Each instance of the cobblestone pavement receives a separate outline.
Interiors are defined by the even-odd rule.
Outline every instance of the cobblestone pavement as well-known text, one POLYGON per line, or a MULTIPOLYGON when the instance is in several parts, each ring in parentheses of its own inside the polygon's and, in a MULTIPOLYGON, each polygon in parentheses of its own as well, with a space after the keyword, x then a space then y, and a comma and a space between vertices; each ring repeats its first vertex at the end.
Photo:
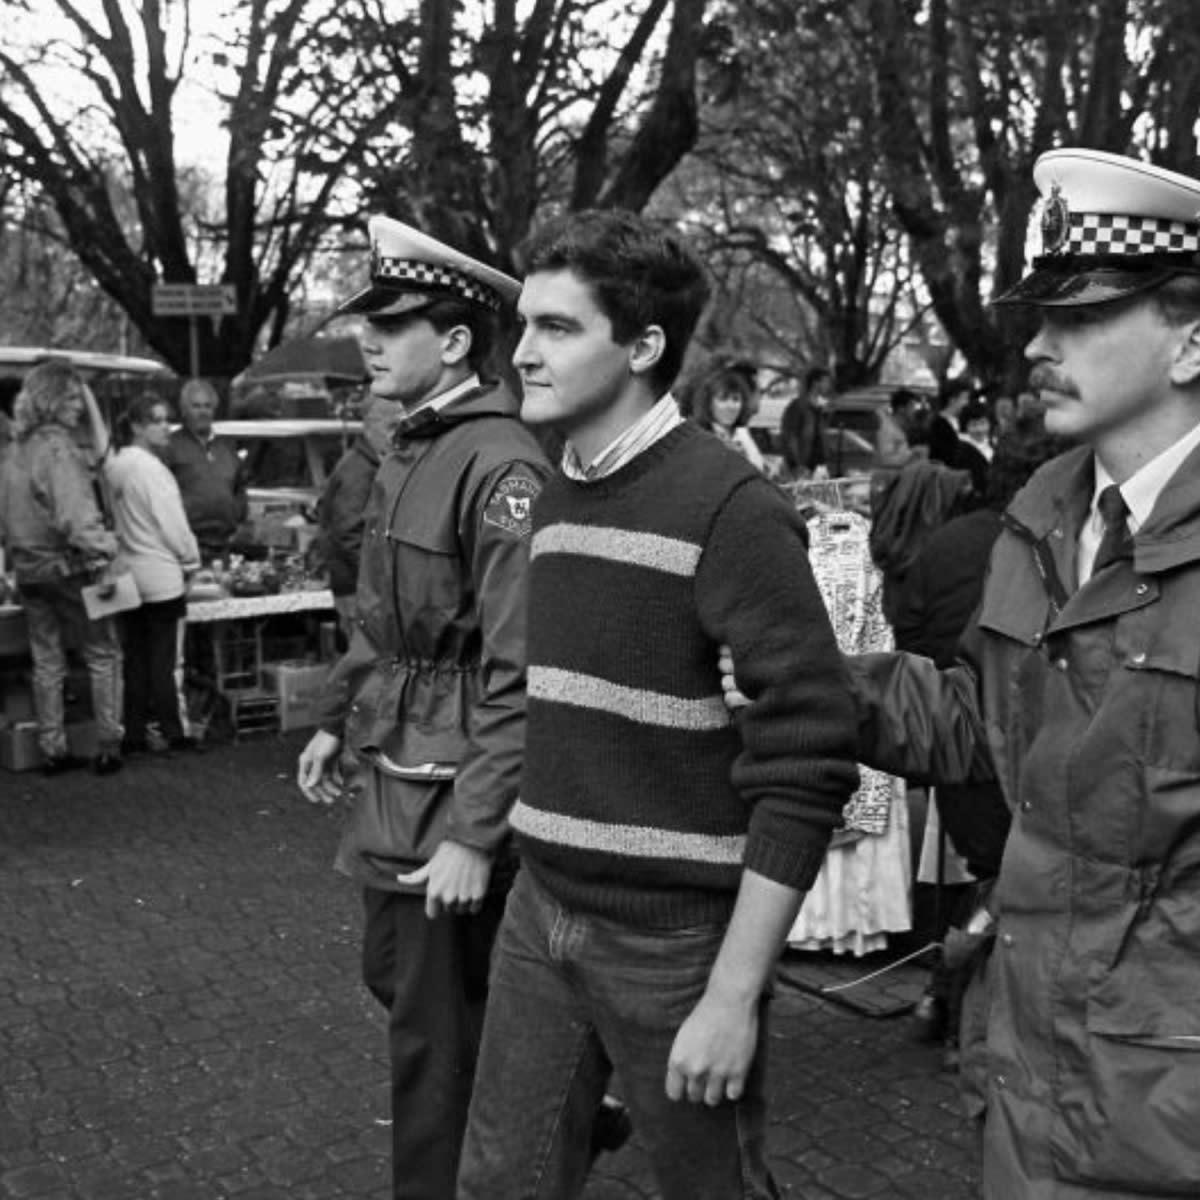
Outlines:
MULTIPOLYGON (((341 1196, 385 1200, 389 1190, 386 1070, 381 1019, 357 981, 358 896, 329 869, 339 815, 305 805, 290 781, 303 735, 286 735, 168 760, 136 760, 121 775, 100 779, 86 772, 51 779, 0 772, 0 1196, 8 1200, 332 1200, 341 1196)), ((786 987, 781 990, 773 1033, 771 1149, 783 1194, 813 1200, 889 1197, 966 1200, 978 1190, 975 1145, 934 1050, 914 1044, 903 1020, 874 1020, 786 987)), ((585 1200, 648 1200, 656 1194, 637 1139, 617 1155, 600 1159, 585 1200)))

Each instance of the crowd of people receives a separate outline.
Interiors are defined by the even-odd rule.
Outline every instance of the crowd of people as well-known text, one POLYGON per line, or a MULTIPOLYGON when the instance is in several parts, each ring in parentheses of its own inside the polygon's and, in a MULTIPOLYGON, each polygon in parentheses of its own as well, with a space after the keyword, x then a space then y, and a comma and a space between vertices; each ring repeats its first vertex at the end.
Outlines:
MULTIPOLYGON (((1049 252, 1008 299, 1041 309, 1029 394, 989 400, 949 385, 928 418, 917 396, 898 391, 880 423, 873 504, 879 529, 905 552, 887 559, 897 652, 840 658, 813 582, 795 504, 766 480, 746 427, 757 399, 746 370, 717 370, 694 392, 686 421, 670 391, 704 298, 703 271, 679 239, 626 214, 578 214, 549 225, 531 244, 523 286, 393 221, 372 222, 376 274, 350 306, 366 314, 373 389, 405 410, 367 501, 356 632, 330 683, 324 724, 299 758, 298 783, 318 803, 350 796, 353 816, 336 862, 364 885, 367 986, 389 1008, 396 1196, 576 1196, 614 1108, 607 1096, 614 1074, 665 1197, 774 1196, 764 1145, 770 970, 863 762, 937 787, 945 824, 984 888, 947 952, 968 1094, 983 1123, 988 1198, 1178 1194, 1200 1185, 1189 1132, 1200 1108, 1192 1064, 1197 1036, 1186 1018, 1198 928, 1186 918, 1200 798, 1195 675, 1174 632, 1195 580, 1180 535, 1196 513, 1185 465, 1200 438, 1200 320, 1190 257, 1165 260, 1133 246, 1120 264, 1049 252), (488 387, 465 353, 483 334, 481 316, 515 298, 524 332, 514 354, 523 400, 488 387), (1118 479, 1138 516, 1112 551, 1099 531, 1118 479), (517 432, 550 426, 566 440, 555 470, 517 432), (439 293, 467 306, 448 327, 439 293), (493 455, 477 457, 485 423, 493 455)), ((1063 190, 1090 228, 1137 169, 1124 161, 1066 152, 1039 170, 1043 192, 1063 190)), ((829 378, 814 371, 785 439, 789 472, 814 478, 829 378)), ((1200 186, 1138 175, 1139 224, 1179 222, 1200 186)))
MULTIPOLYGON (((777 1197, 766 1148, 771 979, 777 958, 865 765, 936 788, 944 824, 982 886, 945 949, 968 1111, 981 1125, 985 1200, 1200 1195, 1200 1021, 1194 1001, 1200 979, 1200 642, 1200 182, 1093 150, 1060 150, 1039 159, 1043 247, 1030 272, 997 302, 1036 310, 1028 393, 987 399, 955 380, 927 413, 920 396, 898 389, 878 424, 870 538, 898 648, 885 653, 841 654, 813 574, 806 525, 791 493, 770 481, 745 425, 757 399, 745 370, 714 372, 685 417, 672 391, 709 293, 703 265, 681 236, 628 212, 581 212, 547 222, 526 247, 522 282, 393 219, 371 219, 371 278, 341 309, 362 319, 373 412, 322 505, 327 534, 341 537, 349 645, 328 676, 319 726, 298 757, 297 786, 310 801, 349 809, 334 866, 363 889, 362 981, 387 1012, 392 1094, 393 1196, 407 1200, 566 1200, 581 1193, 594 1157, 638 1130, 664 1200, 777 1197), (499 316, 516 309, 519 398, 489 368, 499 316), (543 430, 562 440, 557 463, 543 451, 543 430)), ((173 456, 159 407, 135 405, 99 476, 115 495, 148 498, 108 529, 68 434, 87 401, 77 379, 31 375, 18 405, 17 451, 0 496, 0 527, 14 550, 28 527, 54 532, 54 556, 29 539, 13 559, 44 629, 124 547, 141 541, 146 506, 169 515, 171 563, 137 637, 166 642, 176 589, 220 521, 236 517, 236 470, 214 491, 178 487, 207 462, 202 405, 173 456)), ((815 368, 781 434, 793 478, 818 476, 832 377, 815 368)), ((96 622, 89 663, 115 755, 115 636, 96 622)))
POLYGON ((172 754, 201 748, 190 732, 182 682, 187 582, 205 562, 224 553, 246 513, 245 483, 234 451, 211 435, 218 396, 210 383, 191 379, 182 388, 179 404, 180 426, 172 432, 168 403, 152 393, 137 397, 123 409, 110 433, 96 400, 80 373, 64 360, 49 359, 31 369, 15 399, 10 440, 0 457, 0 541, 18 588, 29 631, 34 704, 43 774, 54 776, 90 765, 99 776, 119 772, 129 757, 154 751, 172 754), (65 697, 70 647, 77 646, 88 673, 97 747, 91 756, 74 753, 68 742, 65 697))

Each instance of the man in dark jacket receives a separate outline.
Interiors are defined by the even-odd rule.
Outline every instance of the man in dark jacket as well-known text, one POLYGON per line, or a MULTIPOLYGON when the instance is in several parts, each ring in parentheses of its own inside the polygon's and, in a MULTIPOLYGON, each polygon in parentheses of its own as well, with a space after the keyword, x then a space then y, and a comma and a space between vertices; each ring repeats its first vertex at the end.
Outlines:
POLYGON ((952 468, 960 467, 962 431, 960 424, 961 413, 971 401, 971 384, 963 378, 944 382, 935 404, 935 413, 930 422, 929 431, 929 458, 952 468))
POLYGON ((1049 431, 1083 443, 1040 469, 1005 512, 978 615, 959 652, 963 662, 943 671, 926 658, 900 654, 850 660, 860 719, 860 758, 873 765, 940 784, 997 776, 1013 818, 989 914, 994 947, 963 1008, 963 1070, 984 1121, 983 1179, 985 1200, 1083 1200, 1096 1196, 1165 1198, 1200 1195, 1200 921, 1200 413, 1200 181, 1143 163, 1083 148, 1043 154, 1033 173, 1043 197, 1042 248, 1032 271, 999 301, 1037 306, 1042 324, 1026 351, 1049 431))
POLYGON ((381 459, 387 453, 393 432, 404 411, 402 405, 379 397, 372 397, 364 410, 362 431, 351 447, 341 457, 328 478, 318 506, 318 521, 321 533, 316 548, 316 557, 327 572, 342 630, 348 641, 357 615, 355 599, 366 508, 381 459))
POLYGON ((833 391, 833 379, 827 368, 816 366, 806 372, 803 392, 789 403, 781 419, 780 435, 784 461, 791 477, 796 479, 823 478, 828 474, 824 433, 828 416, 828 408, 833 391))
POLYGON ((182 387, 179 404, 182 426, 171 434, 164 460, 177 479, 189 524, 199 544, 202 560, 207 563, 213 558, 224 556, 240 523, 246 518, 248 508, 245 474, 233 446, 214 437, 212 427, 218 403, 217 392, 207 380, 190 379, 182 387))
POLYGON ((388 1011, 392 1088, 394 1198, 444 1200, 452 1195, 475 1063, 491 946, 512 872, 507 816, 516 796, 523 749, 525 705, 525 587, 532 505, 549 470, 534 436, 517 420, 517 400, 502 385, 483 380, 496 312, 519 293, 517 281, 394 220, 374 217, 371 221, 372 279, 341 311, 365 315, 363 348, 375 396, 404 406, 392 451, 382 460, 367 507, 357 591, 358 617, 348 650, 330 673, 321 726, 300 757, 297 782, 311 800, 328 803, 342 795, 335 763, 343 748, 356 757, 351 816, 335 866, 365 887, 364 981, 388 1011))

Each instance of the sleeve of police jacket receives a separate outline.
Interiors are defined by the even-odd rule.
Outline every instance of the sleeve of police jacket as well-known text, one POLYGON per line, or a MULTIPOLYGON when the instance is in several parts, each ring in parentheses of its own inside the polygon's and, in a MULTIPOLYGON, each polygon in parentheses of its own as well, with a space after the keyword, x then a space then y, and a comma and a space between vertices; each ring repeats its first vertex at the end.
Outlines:
POLYGON ((526 686, 525 620, 528 566, 532 527, 531 508, 548 474, 540 464, 518 461, 491 473, 477 490, 463 533, 475 584, 482 639, 481 660, 482 693, 471 714, 469 742, 455 781, 455 797, 447 828, 447 838, 482 850, 493 851, 508 833, 507 815, 517 795, 524 746, 526 686))
MULTIPOLYGON (((858 759, 862 763, 908 779, 913 783, 934 785, 993 779, 994 774, 979 697, 977 670, 964 655, 955 666, 940 670, 931 659, 916 654, 896 652, 849 656, 845 659, 858 716, 858 759)), ((969 643, 968 636, 960 646, 960 655, 969 643)))

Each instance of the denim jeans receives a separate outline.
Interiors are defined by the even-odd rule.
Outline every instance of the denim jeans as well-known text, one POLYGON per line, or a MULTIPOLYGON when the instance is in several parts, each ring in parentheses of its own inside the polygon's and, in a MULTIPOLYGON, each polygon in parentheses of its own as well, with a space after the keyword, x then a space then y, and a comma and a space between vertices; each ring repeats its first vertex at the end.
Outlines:
POLYGON ((638 1135, 648 1149, 663 1200, 762 1200, 779 1197, 765 1162, 764 1086, 767 1013, 764 999, 760 1016, 758 1050, 743 1099, 714 1106, 669 1100, 665 1091, 667 1061, 676 1033, 701 997, 726 928, 724 924, 677 930, 647 930, 567 911, 523 868, 512 890, 497 941, 481 1050, 459 1177, 458 1200, 572 1200, 586 1182, 592 1121, 612 1066, 638 1135))
POLYGON ((80 580, 68 578, 51 582, 21 585, 22 599, 28 627, 33 670, 33 686, 39 746, 45 757, 59 757, 67 753, 63 691, 67 672, 65 635, 75 629, 90 679, 92 704, 99 752, 117 752, 122 738, 122 655, 113 619, 89 620, 83 605, 80 580))

